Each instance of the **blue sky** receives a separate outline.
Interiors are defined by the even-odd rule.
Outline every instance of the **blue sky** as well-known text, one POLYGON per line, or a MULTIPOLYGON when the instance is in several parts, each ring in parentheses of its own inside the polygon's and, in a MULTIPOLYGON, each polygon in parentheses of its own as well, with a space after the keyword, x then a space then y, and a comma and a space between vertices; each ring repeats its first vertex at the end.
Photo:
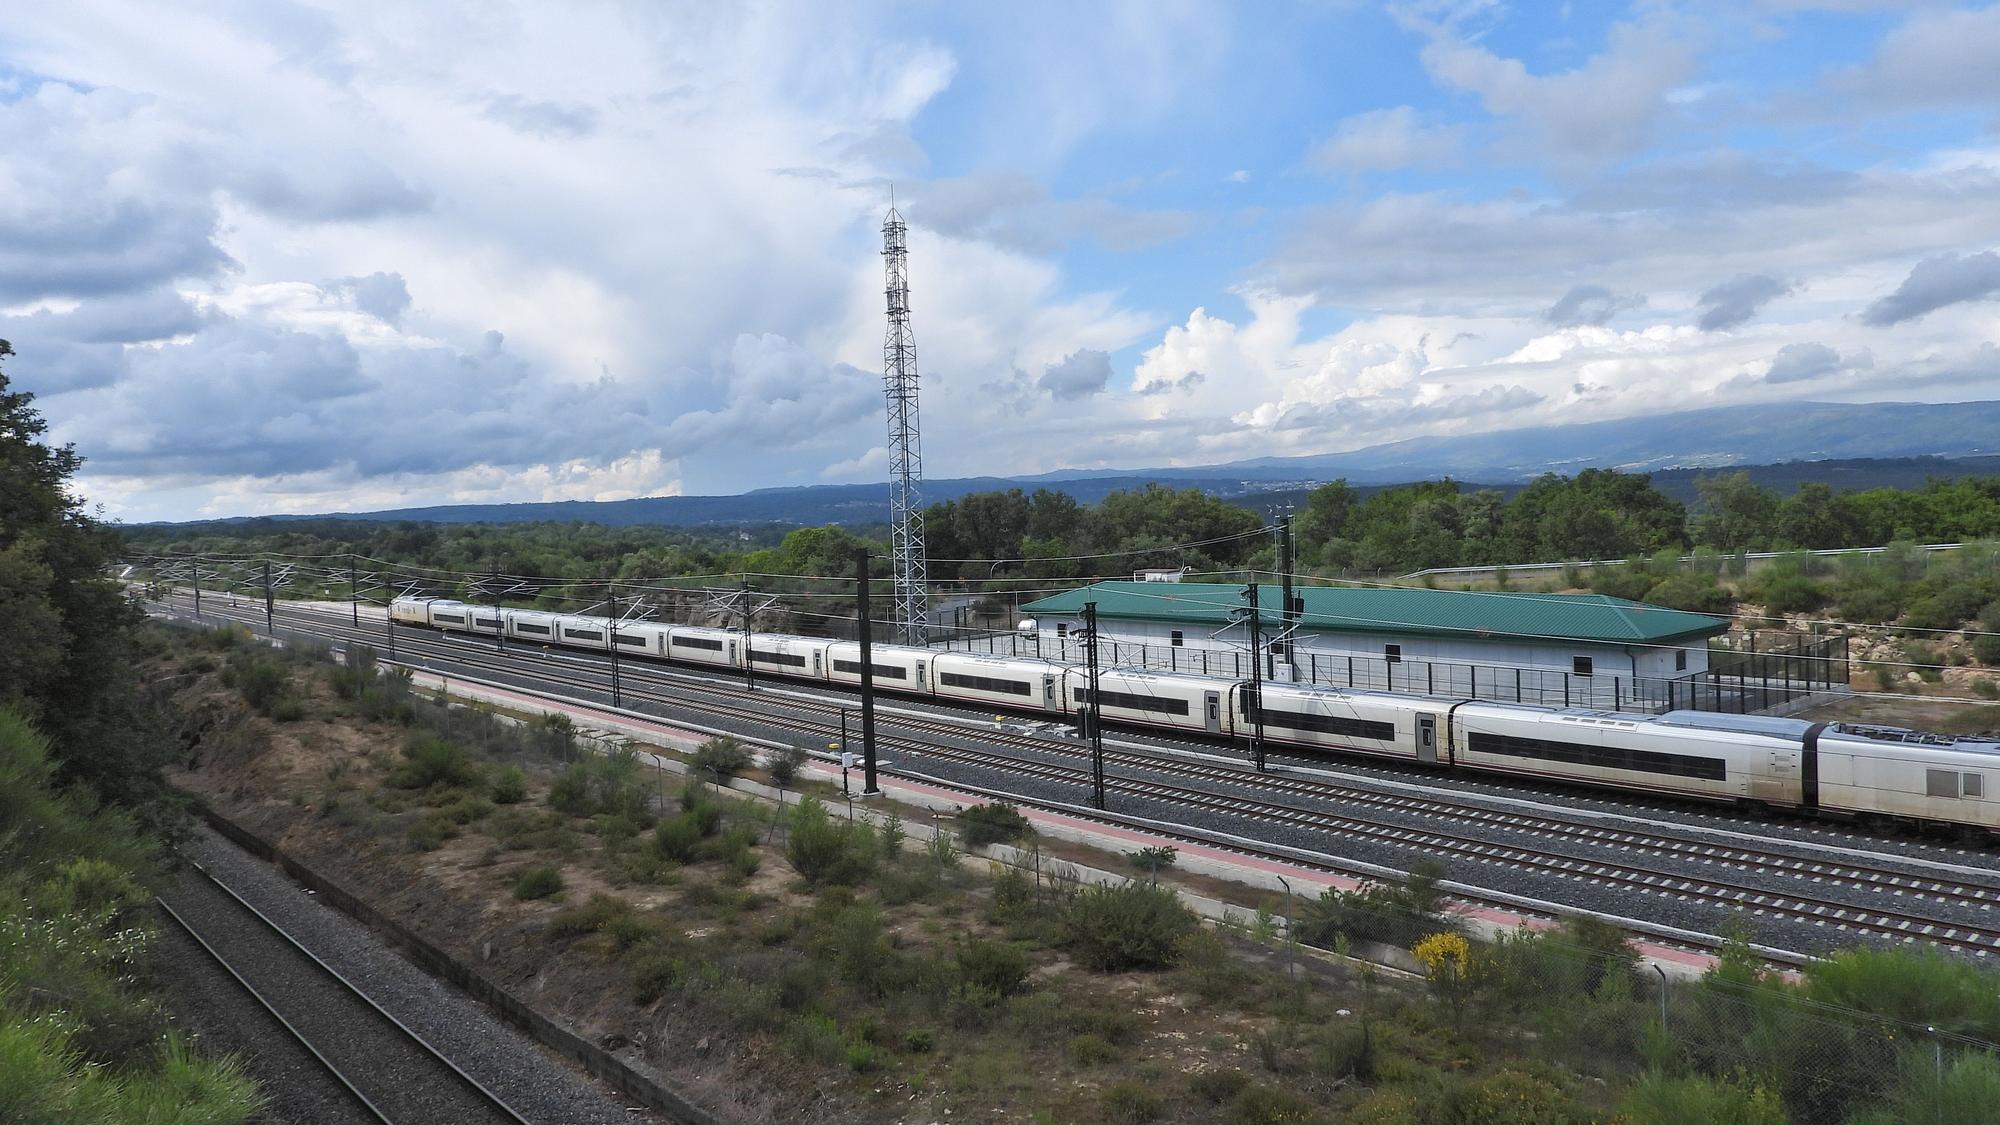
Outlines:
POLYGON ((19 351, 8 372, 89 460, 81 485, 112 515, 133 520, 465 502, 616 497, 878 479, 882 472, 880 223, 891 185, 913 227, 911 272, 930 476, 1204 463, 1738 402, 1989 399, 2000 379, 2000 6, 1855 0, 1651 0, 1630 4, 1415 0, 1391 4, 665 5, 82 0, 12 12, 0 35, 0 331, 19 351))

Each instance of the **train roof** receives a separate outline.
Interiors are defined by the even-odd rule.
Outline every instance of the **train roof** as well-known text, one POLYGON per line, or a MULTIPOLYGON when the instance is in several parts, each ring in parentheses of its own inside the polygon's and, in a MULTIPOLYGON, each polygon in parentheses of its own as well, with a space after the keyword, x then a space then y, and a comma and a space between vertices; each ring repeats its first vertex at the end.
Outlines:
POLYGON ((2000 755, 2000 742, 1990 737, 1949 735, 1914 730, 1907 728, 1865 724, 1834 723, 1829 725, 1822 738, 1839 737, 1878 743, 1892 743, 1974 754, 2000 755))
POLYGON ((1654 721, 1663 725, 1758 734, 1789 739, 1803 739, 1806 733, 1816 724, 1808 720, 1776 716, 1711 712, 1688 710, 1675 710, 1657 716, 1654 721))

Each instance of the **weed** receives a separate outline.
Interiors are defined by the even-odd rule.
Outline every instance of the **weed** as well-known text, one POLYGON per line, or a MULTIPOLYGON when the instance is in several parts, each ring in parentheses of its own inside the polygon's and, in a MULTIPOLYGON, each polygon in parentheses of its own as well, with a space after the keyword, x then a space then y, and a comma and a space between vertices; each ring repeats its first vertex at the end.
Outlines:
POLYGON ((545 865, 526 869, 519 873, 513 882, 513 894, 517 899, 526 900, 546 898, 558 894, 564 889, 565 881, 560 871, 553 866, 545 865))
POLYGON ((1189 1093, 1197 1099, 1210 1105, 1218 1106, 1230 1101, 1249 1084, 1249 1077, 1237 1069, 1210 1069, 1196 1072, 1188 1078, 1189 1093))
POLYGON ((1118 1049, 1102 1038, 1093 1034, 1085 1033, 1073 1037, 1068 1046, 1068 1056, 1073 1065, 1083 1068, 1105 1065, 1116 1060, 1118 1056, 1118 1049))
POLYGON ((957 821, 967 849, 974 849, 996 843, 1013 843, 1028 835, 1032 828, 1015 806, 1000 801, 972 806, 959 813, 957 821))
POLYGON ((1165 1109, 1161 1098, 1145 1086, 1135 1082, 1126 1081, 1109 1085, 1103 1092, 1103 1111, 1107 1120, 1125 1125, 1141 1125, 1159 1118, 1165 1109))

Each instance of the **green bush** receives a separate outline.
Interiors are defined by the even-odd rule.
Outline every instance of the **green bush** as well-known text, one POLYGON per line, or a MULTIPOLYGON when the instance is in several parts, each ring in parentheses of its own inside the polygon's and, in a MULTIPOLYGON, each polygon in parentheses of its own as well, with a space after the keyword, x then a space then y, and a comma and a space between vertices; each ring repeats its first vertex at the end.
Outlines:
POLYGON ((1730 614, 1737 604, 1734 596, 1707 577, 1683 573, 1673 575, 1653 585, 1640 600, 1648 603, 1686 611, 1714 614, 1730 614))
POLYGON ((787 745, 770 752, 766 758, 765 767, 775 785, 781 788, 790 788, 807 758, 807 752, 801 747, 787 745))
POLYGON ((1014 996, 1024 990, 1030 966, 1027 954, 1019 947, 1010 943, 980 940, 960 944, 953 953, 963 980, 1000 997, 1014 996))
POLYGON ((1746 1081, 1698 1076, 1677 1077, 1651 1073, 1630 1089, 1622 1106, 1622 1120, 1632 1125, 1687 1125, 1697 1122, 1707 1125, 1788 1125, 1789 1119, 1776 1093, 1746 1081))
POLYGON ((1160 1117, 1165 1108, 1162 1099, 1147 1087, 1137 1082, 1123 1081, 1106 1087, 1103 1094, 1103 1110, 1105 1118, 1120 1125, 1142 1125, 1160 1117))
POLYGON ((1634 601, 1644 600, 1659 583, 1659 577, 1644 567, 1622 564, 1591 567, 1587 575, 1588 586, 1593 592, 1634 601))
POLYGON ((632 995, 635 1003, 643 1006, 653 1003, 687 976, 688 970, 687 963, 677 950, 663 943, 655 943, 639 948, 632 959, 632 995))
POLYGON ((284 723, 301 721, 306 715, 306 708, 303 701, 292 695, 284 695, 270 704, 267 713, 273 720, 284 723))
MULTIPOLYGON (((1242 1088, 1223 1110, 1221 1120, 1231 1125, 1293 1125, 1314 1120, 1316 1116, 1313 1102, 1289 1090, 1253 1085, 1242 1088)), ((1492 1125, 1499 1125, 1511 1119, 1491 1118, 1492 1125)))
POLYGON ((513 883, 513 894, 519 900, 530 900, 550 897, 560 893, 564 889, 565 881, 560 871, 553 866, 544 865, 523 870, 516 877, 513 883))
POLYGON ((411 735, 404 748, 404 761, 388 774, 385 782, 394 787, 406 789, 425 789, 437 786, 456 786, 473 784, 480 778, 479 769, 462 748, 428 732, 416 732, 411 735))
POLYGON ((1301 941, 1328 949, 1342 935, 1353 941, 1376 941, 1407 948, 1426 935, 1453 928, 1453 924, 1443 913, 1443 896, 1437 887, 1446 872, 1441 864, 1426 861, 1415 864, 1401 885, 1368 884, 1347 893, 1330 887, 1317 898, 1302 902, 1294 922, 1301 941))
POLYGON ((1153 874, 1158 874, 1174 866, 1177 858, 1177 849, 1172 846, 1149 846, 1127 855, 1128 860, 1136 869, 1153 874))
POLYGON ((1072 1064, 1080 1068, 1096 1067, 1116 1061, 1119 1055, 1117 1048, 1097 1035, 1087 1033, 1074 1036, 1068 1045, 1067 1054, 1072 1064))
POLYGON ((1746 598, 1764 606, 1768 612, 1776 614, 1812 611, 1825 604, 1828 595, 1821 585, 1798 570, 1774 565, 1756 573, 1746 584, 1746 598))
POLYGON ((750 752, 742 743, 726 736, 705 741, 690 758, 690 775, 701 780, 719 780, 725 782, 747 770, 753 762, 750 752))
POLYGON ((1896 1084, 1891 1088, 1887 1106, 1862 1112, 1850 1120, 1856 1125, 1903 1125, 1917 1122, 1926 1125, 1985 1125, 1995 1119, 1996 1107, 2000 1107, 2000 1060, 1983 1051, 1951 1055, 1942 1070, 1937 1069, 1931 1050, 1921 1048, 1904 1052, 1899 1064, 1896 1084))
POLYGON ((1249 1077, 1238 1069, 1209 1069, 1195 1072, 1188 1079, 1189 1092, 1196 1099, 1212 1106, 1219 1106, 1233 1099, 1249 1084, 1249 1077))
POLYGON ((436 851, 449 840, 458 835, 457 827, 448 819, 432 814, 423 817, 411 825, 406 834, 411 846, 420 851, 436 851))
POLYGON ((786 855, 793 868, 811 885, 845 885, 859 882, 874 869, 880 854, 872 831, 866 824, 834 820, 820 801, 808 796, 792 809, 790 832, 786 845, 786 855))
POLYGON ((691 813, 683 812, 660 822, 655 830, 654 837, 655 848, 662 857, 683 864, 695 862, 699 855, 704 836, 700 823, 691 813))
POLYGON ((1834 586, 1835 613, 1841 620, 1869 624, 1885 624, 1893 621, 1902 615, 1908 587, 1870 574, 1853 574, 1839 580, 1834 586))
POLYGON ((1032 828, 1015 806, 1000 801, 966 808, 958 814, 957 821, 967 849, 972 849, 996 843, 1013 843, 1026 837, 1032 828))
POLYGON ((1063 912, 1062 925, 1064 941, 1087 966, 1100 971, 1155 970, 1171 967, 1178 959, 1183 941, 1197 928, 1197 920, 1172 890, 1152 883, 1130 883, 1119 886, 1093 886, 1073 898, 1063 912))
POLYGON ((508 805, 517 804, 527 797, 527 779, 523 770, 518 766, 508 766, 497 773, 493 779, 491 789, 493 801, 498 804, 508 805))

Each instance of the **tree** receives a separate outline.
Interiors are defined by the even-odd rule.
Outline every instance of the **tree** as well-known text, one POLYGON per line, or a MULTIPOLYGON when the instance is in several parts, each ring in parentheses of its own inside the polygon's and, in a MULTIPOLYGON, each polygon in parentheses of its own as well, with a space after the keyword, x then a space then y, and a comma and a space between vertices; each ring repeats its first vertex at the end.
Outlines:
MULTIPOLYGON (((0 692, 47 734, 64 783, 84 783, 100 797, 127 806, 160 828, 178 823, 179 805, 161 776, 173 748, 144 704, 131 657, 143 614, 105 574, 116 557, 117 537, 85 512, 69 483, 83 462, 72 446, 49 446, 43 439, 47 427, 28 392, 12 391, 7 375, 0 371, 0 649, 5 649, 6 684, 0 692)), ((9 342, 0 339, 0 360, 14 355, 9 342)))
POLYGON ((1355 492, 1343 478, 1314 489, 1307 497, 1304 509, 1297 522, 1296 532, 1302 554, 1309 558, 1319 555, 1329 541, 1343 536, 1348 517, 1356 502, 1355 492))
POLYGON ((1769 542, 1777 528, 1778 503, 1774 493, 1754 483, 1748 472, 1740 471, 1732 474, 1699 477, 1696 482, 1704 513, 1696 522, 1696 538, 1702 543, 1729 552, 1741 551, 1769 542))

